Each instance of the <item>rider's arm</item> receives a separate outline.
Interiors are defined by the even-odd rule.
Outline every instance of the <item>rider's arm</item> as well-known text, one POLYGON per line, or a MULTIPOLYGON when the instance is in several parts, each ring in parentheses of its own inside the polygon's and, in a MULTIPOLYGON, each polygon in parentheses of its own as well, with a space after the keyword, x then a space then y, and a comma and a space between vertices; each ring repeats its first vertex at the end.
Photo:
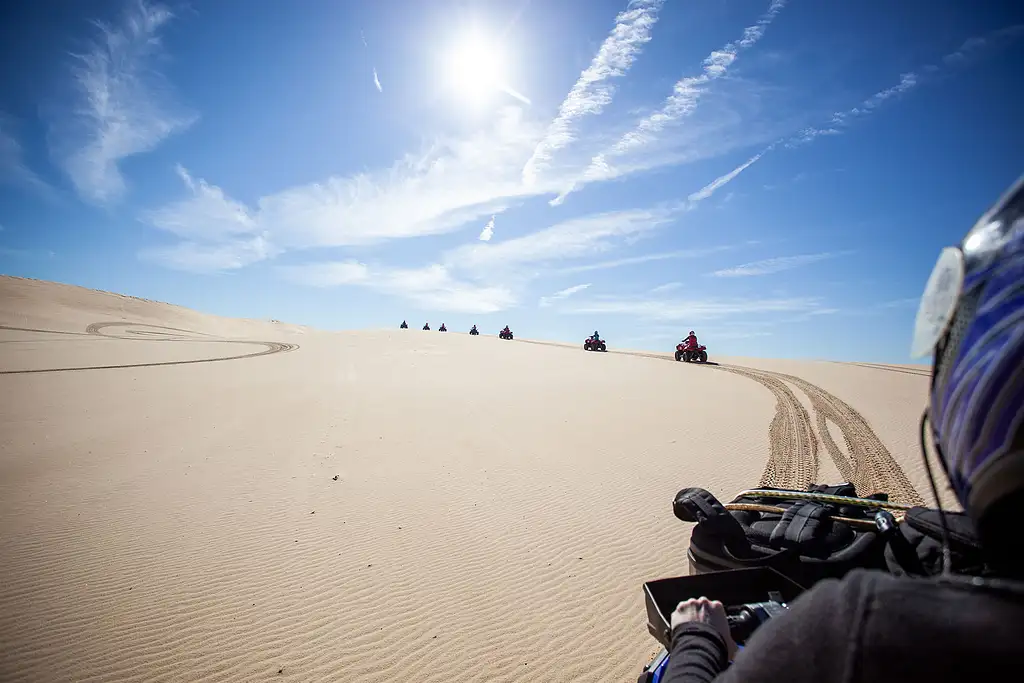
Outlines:
POLYGON ((841 582, 833 580, 822 581, 793 603, 790 610, 759 628, 736 657, 733 664, 723 671, 725 664, 725 640, 717 633, 709 634, 710 626, 699 624, 681 625, 673 635, 673 645, 665 683, 748 683, 785 681, 789 683, 842 683, 853 680, 853 666, 861 648, 862 628, 869 602, 870 582, 865 574, 857 572, 841 582), (707 650, 714 643, 714 656, 698 653, 707 650))
POLYGON ((709 624, 692 622, 680 625, 673 629, 670 660, 663 683, 710 683, 727 665, 727 650, 724 638, 709 624))

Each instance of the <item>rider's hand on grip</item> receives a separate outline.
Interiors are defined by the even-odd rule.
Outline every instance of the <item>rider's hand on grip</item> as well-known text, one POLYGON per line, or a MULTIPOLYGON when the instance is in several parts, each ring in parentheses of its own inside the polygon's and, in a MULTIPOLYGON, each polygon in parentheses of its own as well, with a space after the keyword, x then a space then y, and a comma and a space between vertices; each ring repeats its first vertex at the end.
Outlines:
POLYGON ((705 597, 689 599, 679 603, 671 616, 671 628, 674 629, 681 624, 693 622, 705 623, 713 627, 725 640, 730 660, 736 655, 737 647, 731 635, 727 616, 723 604, 718 601, 712 601, 705 597))

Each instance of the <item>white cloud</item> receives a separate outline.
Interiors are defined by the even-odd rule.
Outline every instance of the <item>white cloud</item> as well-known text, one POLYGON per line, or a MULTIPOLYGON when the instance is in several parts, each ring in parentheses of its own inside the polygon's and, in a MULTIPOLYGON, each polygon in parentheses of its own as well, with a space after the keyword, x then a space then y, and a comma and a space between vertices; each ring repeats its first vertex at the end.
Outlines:
POLYGON ((534 184, 550 162, 554 153, 568 145, 576 139, 574 125, 581 117, 599 114, 612 99, 615 91, 614 85, 604 83, 610 79, 626 75, 641 49, 651 39, 651 31, 658 18, 658 12, 663 4, 663 0, 632 0, 626 10, 620 13, 615 20, 616 24, 587 69, 583 71, 561 105, 557 116, 523 168, 522 175, 526 184, 534 184))
POLYGON ((495 217, 493 214, 480 233, 479 238, 480 241, 490 241, 493 235, 495 222, 495 217))
POLYGON ((551 306, 553 302, 565 299, 573 295, 590 287, 592 283, 585 283, 566 288, 546 297, 542 297, 539 302, 539 307, 547 307, 551 306))
POLYGON ((621 314, 643 319, 662 322, 675 321, 700 321, 720 319, 738 315, 749 315, 788 312, 806 312, 820 309, 820 299, 813 297, 780 298, 706 299, 694 298, 674 300, 651 299, 638 297, 619 297, 621 298, 598 299, 573 304, 564 312, 578 314, 621 314))
MULTIPOLYGON (((584 180, 600 179, 610 173, 609 157, 618 157, 642 148, 650 144, 665 127, 694 112, 705 90, 703 86, 725 75, 741 50, 751 47, 760 39, 767 27, 784 7, 787 0, 773 0, 765 14, 754 25, 744 29, 742 38, 711 52, 703 63, 703 72, 700 76, 683 78, 676 83, 671 94, 657 111, 641 120, 634 129, 626 133, 609 149, 595 156, 583 176, 584 180)), ((566 191, 559 197, 559 201, 580 184, 578 180, 574 187, 566 191)))
POLYGON ((661 208, 627 210, 598 214, 572 219, 518 238, 491 244, 469 244, 450 251, 445 256, 445 262, 461 269, 483 273, 523 265, 575 258, 609 251, 618 239, 636 236, 653 230, 672 221, 678 212, 678 208, 660 207, 661 208))
POLYGON ((993 49, 1018 38, 1024 34, 1024 24, 1018 24, 990 32, 984 36, 972 37, 968 39, 955 51, 946 55, 940 60, 941 64, 929 64, 915 71, 902 74, 898 83, 875 93, 856 106, 848 110, 834 113, 826 126, 805 128, 785 143, 788 147, 792 147, 809 142, 817 137, 840 134, 855 121, 871 114, 885 103, 911 90, 934 77, 941 71, 962 65, 978 53, 985 49, 993 49))
POLYGON ((711 275, 718 277, 742 277, 767 275, 785 271, 836 257, 847 252, 825 252, 827 253, 807 254, 773 258, 752 262, 729 268, 715 271, 711 275))
POLYGON ((157 247, 144 250, 139 253, 139 257, 144 260, 154 262, 169 268, 200 273, 205 273, 237 269, 261 261, 274 255, 275 251, 261 235, 217 244, 205 244, 192 241, 186 241, 167 247, 157 247))
POLYGON ((766 151, 759 153, 731 171, 717 178, 697 191, 688 196, 688 201, 696 203, 711 197, 716 191, 730 182, 750 166, 760 159, 766 151))
POLYGON ((117 164, 124 158, 152 150, 165 138, 189 126, 196 119, 193 115, 181 112, 172 103, 165 83, 150 63, 160 49, 159 30, 173 15, 164 7, 137 0, 130 4, 117 26, 96 23, 101 35, 88 52, 77 56, 78 62, 72 71, 77 92, 75 105, 69 121, 58 121, 56 129, 54 153, 69 175, 79 195, 88 200, 101 204, 115 201, 123 195, 126 186, 117 164))
POLYGON ((373 67, 373 77, 374 83, 378 91, 381 92, 383 91, 382 85, 379 78, 377 70, 373 67))
POLYGON ((819 136, 839 134, 856 119, 869 115, 888 100, 908 91, 917 86, 921 79, 916 73, 910 72, 901 75, 900 83, 875 93, 859 105, 848 110, 834 113, 826 127, 808 127, 803 129, 792 139, 787 142, 787 146, 794 146, 798 144, 808 142, 819 136))
POLYGON ((55 190, 47 183, 25 163, 22 147, 14 131, 16 127, 14 120, 0 111, 0 184, 4 184, 14 187, 30 190, 48 197, 52 197, 55 190))
POLYGON ((213 241, 219 241, 236 235, 255 233, 259 228, 257 221, 246 206, 227 197, 221 188, 208 184, 204 179, 194 180, 185 168, 178 165, 175 170, 190 192, 190 197, 169 204, 154 210, 143 213, 143 219, 154 226, 183 238, 213 241))
POLYGON ((455 278, 445 266, 437 264, 415 269, 387 268, 375 268, 353 261, 343 261, 281 267, 277 270, 288 280, 309 286, 332 287, 343 285, 356 285, 403 298, 426 310, 473 313, 489 313, 506 309, 516 304, 516 297, 507 287, 481 285, 455 278))
POLYGON ((143 219, 159 228, 196 239, 217 239, 242 232, 257 233, 280 250, 376 244, 388 240, 451 232, 474 220, 504 211, 510 201, 554 188, 550 186, 523 187, 519 171, 541 131, 521 121, 519 109, 507 109, 490 130, 481 131, 465 139, 439 141, 421 155, 408 155, 387 169, 344 177, 332 177, 322 182, 293 187, 259 198, 253 207, 233 199, 216 186, 179 171, 191 196, 144 213, 143 219))
POLYGON ((365 283, 370 280, 370 267, 356 261, 342 261, 340 262, 324 262, 307 264, 299 266, 283 266, 278 268, 278 272, 287 279, 298 284, 323 288, 354 284, 365 283))
POLYGON ((588 272, 588 271, 608 269, 663 260, 697 258, 735 248, 730 246, 718 246, 698 249, 686 249, 655 253, 604 261, 561 269, 560 273, 588 272))
POLYGON ((649 291, 650 294, 654 294, 663 293, 676 290, 683 287, 683 283, 679 282, 670 282, 662 285, 657 286, 653 288, 649 291))

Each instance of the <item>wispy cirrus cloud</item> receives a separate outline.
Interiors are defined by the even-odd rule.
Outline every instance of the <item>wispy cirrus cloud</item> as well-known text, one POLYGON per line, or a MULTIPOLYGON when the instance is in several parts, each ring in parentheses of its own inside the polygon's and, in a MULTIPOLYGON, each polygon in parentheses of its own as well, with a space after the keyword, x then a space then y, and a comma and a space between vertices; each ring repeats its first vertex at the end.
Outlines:
POLYGON ((755 24, 744 29, 742 37, 710 53, 703 63, 702 73, 697 76, 680 79, 675 85, 672 92, 657 111, 641 120, 634 129, 621 137, 611 150, 613 155, 620 155, 645 146, 654 140, 657 134, 667 126, 691 113, 695 110, 704 91, 701 87, 724 76, 741 51, 750 48, 759 41, 768 26, 785 6, 787 0, 773 0, 767 11, 755 24))
POLYGON ((829 122, 824 127, 808 127, 803 129, 793 138, 786 142, 787 146, 794 146, 808 142, 820 136, 838 134, 852 123, 855 119, 864 117, 872 113, 887 101, 913 89, 920 83, 920 76, 912 71, 901 75, 899 83, 875 93, 866 99, 858 106, 845 111, 834 113, 829 122))
POLYGON ((495 217, 493 214, 487 223, 482 230, 478 238, 481 241, 490 241, 493 235, 495 222, 495 217))
POLYGON ((694 113, 709 83, 724 76, 741 51, 754 46, 760 39, 768 26, 783 9, 787 0, 773 0, 765 14, 761 16, 755 24, 744 29, 742 37, 711 52, 702 64, 702 73, 698 76, 682 78, 673 86, 673 91, 656 111, 642 119, 633 129, 627 132, 610 148, 594 156, 580 178, 573 181, 552 203, 556 205, 562 203, 568 194, 582 187, 585 183, 617 175, 609 160, 643 149, 653 142, 664 128, 694 113))
POLYGON ((606 82, 627 73, 644 45, 651 39, 651 31, 656 22, 664 0, 631 0, 627 8, 616 17, 614 27, 587 68, 582 73, 559 108, 559 112, 521 171, 525 184, 532 185, 549 164, 554 153, 576 140, 574 125, 582 117, 600 114, 614 96, 615 86, 606 82))
POLYGON ((511 290, 503 286, 482 285, 455 277, 445 265, 435 264, 420 268, 405 269, 401 268, 373 267, 354 261, 342 261, 278 267, 278 272, 287 280, 308 286, 329 287, 348 285, 363 287, 403 298, 427 310, 473 313, 488 313, 503 310, 515 304, 518 300, 511 290))
POLYGON ((893 100, 938 76, 944 71, 962 66, 984 51, 998 48, 1024 36, 1024 24, 1017 24, 990 32, 984 36, 978 36, 967 39, 957 50, 942 57, 938 63, 928 64, 917 70, 901 74, 900 81, 871 95, 856 106, 844 111, 835 112, 827 124, 819 127, 806 127, 786 142, 787 147, 794 147, 811 141, 820 136, 840 134, 854 122, 872 114, 889 101, 893 100))
POLYGON ((142 213, 142 219, 150 225, 197 242, 218 242, 233 234, 257 234, 280 250, 367 245, 391 240, 449 233, 485 216, 492 216, 506 209, 510 202, 553 188, 550 184, 524 188, 519 172, 542 130, 521 120, 521 110, 512 108, 505 110, 492 127, 461 139, 439 140, 422 153, 407 155, 388 168, 291 187, 262 197, 250 205, 233 198, 221 188, 178 169, 189 196, 142 213))
POLYGON ((560 269, 560 273, 566 274, 616 268, 625 266, 636 265, 664 260, 697 258, 734 249, 734 246, 717 246, 713 247, 676 250, 654 253, 603 261, 560 269))
POLYGON ((721 319, 739 315, 787 313, 803 313, 821 309, 821 300, 816 297, 793 297, 725 299, 663 299, 640 297, 614 297, 572 303, 564 308, 563 312, 577 314, 618 314, 656 322, 686 321, 690 322, 721 319))
POLYGON ((139 252, 140 259, 178 270, 197 273, 210 273, 238 269, 270 258, 280 252, 261 234, 213 244, 188 240, 170 246, 149 248, 139 252))
POLYGON ((56 195, 53 188, 28 166, 24 159, 24 152, 16 134, 17 127, 14 119, 0 110, 0 183, 10 186, 33 192, 46 198, 52 198, 56 195))
POLYGON ((493 244, 471 244, 456 248, 445 255, 445 262, 463 270, 484 273, 530 264, 538 264, 583 257, 608 251, 622 240, 652 231, 674 220, 680 209, 671 205, 646 209, 634 209, 596 214, 572 219, 520 237, 493 244))
POLYGON ((655 294, 664 293, 682 288, 684 283, 678 282, 670 282, 655 287, 649 290, 649 294, 655 294))
POLYGON ((743 264, 733 267, 714 271, 711 275, 717 277, 746 277, 767 275, 781 272, 841 256, 850 252, 823 252, 825 253, 806 254, 772 258, 743 264))
POLYGON ((195 180, 186 168, 178 164, 175 170, 189 192, 189 197, 143 213, 143 219, 154 226, 183 238, 217 241, 234 236, 255 233, 259 228, 256 218, 246 206, 228 197, 221 188, 211 185, 202 179, 195 180))
POLYGON ((382 85, 375 67, 372 71, 373 75, 373 80, 376 88, 379 92, 383 92, 382 85))
POLYGON ((539 307, 550 307, 553 303, 567 298, 590 287, 592 283, 585 283, 566 288, 548 296, 542 297, 539 301, 539 307))
POLYGON ((71 70, 77 97, 67 120, 56 121, 53 153, 70 177, 79 195, 86 200, 100 204, 111 203, 121 198, 127 187, 118 165, 122 159, 152 150, 167 137, 190 126, 197 117, 175 104, 164 79, 154 68, 152 62, 161 50, 159 31, 174 16, 166 7, 141 0, 130 3, 117 25, 95 22, 100 35, 87 52, 76 56, 77 62, 71 70))
POLYGON ((725 174, 717 178, 697 191, 688 196, 688 201, 696 203, 711 197, 716 191, 733 180, 741 173, 760 159, 765 152, 761 152, 752 157, 742 164, 725 174))

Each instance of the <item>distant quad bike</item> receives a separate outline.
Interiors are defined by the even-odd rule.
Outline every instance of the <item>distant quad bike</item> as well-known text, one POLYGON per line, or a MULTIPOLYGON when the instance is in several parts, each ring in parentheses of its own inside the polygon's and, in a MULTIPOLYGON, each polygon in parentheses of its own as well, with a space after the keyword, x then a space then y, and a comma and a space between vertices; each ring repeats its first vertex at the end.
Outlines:
POLYGON ((589 337, 585 341, 583 347, 585 351, 589 351, 606 352, 607 350, 605 340, 595 340, 589 337))
POLYGON ((443 322, 438 331, 441 332, 447 332, 447 329, 443 322))
POLYGON ((508 340, 512 340, 513 339, 513 335, 511 331, 507 332, 503 330, 499 332, 499 338, 508 340))
POLYGON ((474 336, 479 335, 479 332, 475 326, 469 331, 469 334, 474 336))
POLYGON ((676 348, 675 357, 675 361, 706 363, 708 359, 708 355, 706 351, 706 346, 700 345, 694 348, 687 348, 684 343, 679 343, 676 348))

